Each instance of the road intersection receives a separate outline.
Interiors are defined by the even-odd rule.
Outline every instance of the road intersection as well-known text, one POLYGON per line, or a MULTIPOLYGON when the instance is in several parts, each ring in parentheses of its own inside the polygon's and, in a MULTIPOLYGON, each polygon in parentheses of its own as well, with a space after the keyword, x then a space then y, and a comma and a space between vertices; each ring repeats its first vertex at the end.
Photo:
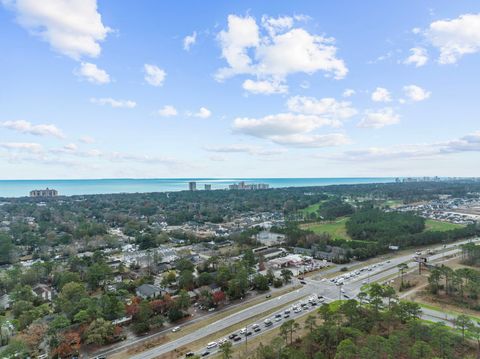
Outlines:
MULTIPOLYGON (((256 317, 275 307, 286 306, 278 313, 282 313, 285 309, 291 309, 291 302, 298 300, 298 304, 307 303, 306 298, 321 296, 326 303, 338 299, 355 298, 366 283, 383 282, 398 273, 398 265, 405 262, 410 269, 415 268, 418 264, 412 261, 412 254, 395 257, 383 262, 361 268, 357 270, 352 270, 353 276, 343 281, 342 285, 338 285, 325 278, 319 280, 307 278, 303 280, 305 284, 302 288, 253 306, 230 315, 191 333, 133 356, 132 359, 152 359, 172 351, 178 348, 185 348, 197 341, 229 328, 241 322, 247 321, 251 318, 256 317)), ((462 241, 443 246, 438 246, 430 249, 437 254, 428 256, 428 262, 437 262, 460 252, 460 245, 472 241, 479 241, 480 239, 462 241)), ((456 317, 426 308, 422 309, 424 319, 432 321, 443 321, 451 325, 456 317)), ((284 320, 273 321, 273 325, 267 328, 261 325, 261 329, 258 333, 252 332, 252 337, 261 335, 265 332, 279 327, 284 320)), ((317 306, 308 305, 308 309, 297 313, 291 312, 291 318, 297 318, 313 311, 317 306)), ((273 316, 267 316, 256 322, 260 324, 273 316)), ((212 355, 217 351, 218 346, 207 351, 212 355)), ((245 338, 233 343, 235 345, 244 344, 245 338)), ((346 273, 339 273, 338 277, 347 277, 346 273)))

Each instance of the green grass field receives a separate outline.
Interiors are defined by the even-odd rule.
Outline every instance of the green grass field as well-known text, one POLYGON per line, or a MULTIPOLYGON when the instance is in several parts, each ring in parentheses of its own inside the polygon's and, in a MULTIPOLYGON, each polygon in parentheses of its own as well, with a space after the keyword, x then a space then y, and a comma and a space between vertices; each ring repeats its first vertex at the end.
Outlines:
POLYGON ((306 224, 301 226, 301 228, 310 230, 318 234, 323 233, 327 233, 331 235, 335 239, 339 238, 342 239, 351 239, 347 233, 345 225, 348 220, 348 217, 344 217, 334 221, 322 222, 318 222, 306 224))
POLYGON ((312 213, 316 213, 321 206, 324 201, 321 201, 321 202, 314 204, 311 205, 303 209, 299 210, 303 215, 307 215, 307 216, 312 213))
POLYGON ((452 230, 454 229, 464 227, 464 225, 456 224, 428 219, 425 221, 426 227, 425 231, 441 231, 439 232, 452 230))
POLYGON ((386 207, 387 206, 391 208, 395 208, 403 205, 404 204, 402 200, 388 200, 384 202, 383 205, 384 206, 386 207))

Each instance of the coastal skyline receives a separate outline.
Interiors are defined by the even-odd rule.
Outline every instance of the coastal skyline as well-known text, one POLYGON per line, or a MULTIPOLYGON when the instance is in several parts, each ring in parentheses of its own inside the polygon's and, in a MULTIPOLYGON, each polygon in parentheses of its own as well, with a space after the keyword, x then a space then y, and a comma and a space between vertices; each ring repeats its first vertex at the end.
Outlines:
POLYGON ((437 176, 480 176, 476 163, 480 152, 480 129, 476 96, 480 88, 476 75, 480 59, 480 3, 473 1, 406 1, 398 4, 379 1, 320 3, 307 1, 290 3, 243 1, 240 5, 222 1, 211 4, 183 1, 174 4, 100 1, 44 1, 0 0, 1 85, 0 102, 0 179, 160 178, 383 177, 437 176))

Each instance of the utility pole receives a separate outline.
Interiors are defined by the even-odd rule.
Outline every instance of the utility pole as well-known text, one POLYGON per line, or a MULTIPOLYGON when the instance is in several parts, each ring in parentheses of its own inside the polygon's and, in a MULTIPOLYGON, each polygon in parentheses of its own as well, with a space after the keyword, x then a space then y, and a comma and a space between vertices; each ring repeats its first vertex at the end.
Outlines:
POLYGON ((248 352, 248 323, 245 327, 245 344, 246 342, 245 351, 247 355, 248 352))

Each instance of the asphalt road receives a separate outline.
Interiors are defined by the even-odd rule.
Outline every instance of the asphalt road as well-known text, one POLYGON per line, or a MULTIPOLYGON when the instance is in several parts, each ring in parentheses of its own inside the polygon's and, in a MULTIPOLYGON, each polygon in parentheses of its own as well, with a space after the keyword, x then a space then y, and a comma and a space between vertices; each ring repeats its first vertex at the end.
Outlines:
MULTIPOLYGON (((370 271, 364 270, 360 274, 338 286, 326 279, 319 280, 305 279, 305 284, 302 288, 265 302, 261 303, 228 316, 203 328, 172 341, 148 350, 131 357, 133 359, 151 359, 181 347, 187 347, 191 343, 222 330, 226 329, 240 322, 247 320, 272 308, 286 304, 282 310, 287 308, 286 303, 300 300, 307 297, 321 295, 329 302, 344 297, 344 293, 350 298, 356 298, 364 283, 375 282, 381 282, 390 276, 398 273, 397 264, 406 263, 411 269, 419 264, 412 261, 412 255, 404 255, 382 262, 383 266, 378 264, 370 271)), ((460 252, 459 245, 471 241, 467 240, 444 246, 430 247, 439 253, 427 257, 429 262, 441 260, 442 258, 460 252)), ((456 317, 425 308, 423 312, 424 319, 435 321, 444 321, 451 326, 456 317)), ((252 334, 251 338, 278 327, 284 320, 280 321, 268 328, 262 327, 261 332, 252 334)), ((291 313, 292 318, 307 314, 307 310, 297 314, 291 313)), ((268 316, 257 322, 259 324, 273 316, 268 316)), ((245 338, 238 342, 234 342, 235 345, 244 344, 245 338)), ((219 348, 212 348, 209 352, 213 354, 219 348)), ((309 306, 308 313, 317 308, 309 306)), ((472 241, 479 241, 479 238, 472 241)))

